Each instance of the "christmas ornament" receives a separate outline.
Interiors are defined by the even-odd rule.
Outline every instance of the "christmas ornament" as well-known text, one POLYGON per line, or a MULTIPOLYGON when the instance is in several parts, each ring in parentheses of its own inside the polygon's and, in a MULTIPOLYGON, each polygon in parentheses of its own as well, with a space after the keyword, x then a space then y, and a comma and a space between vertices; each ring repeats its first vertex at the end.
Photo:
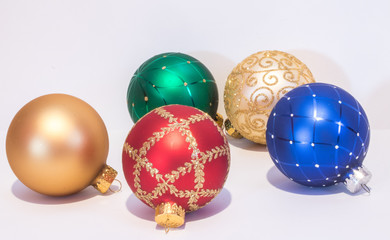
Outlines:
POLYGON ((298 183, 309 186, 329 186, 342 181, 351 192, 358 192, 363 186, 368 192, 369 190, 365 184, 371 179, 371 174, 362 164, 369 146, 370 134, 368 119, 362 107, 355 98, 341 88, 332 85, 321 83, 312 83, 297 88, 287 93, 276 105, 272 111, 267 124, 267 146, 272 159, 279 170, 290 179, 298 183))
POLYGON ((7 157, 12 170, 21 182, 34 191, 51 196, 62 196, 75 193, 92 184, 96 188, 103 193, 107 191, 117 174, 115 170, 105 164, 108 152, 108 135, 104 123, 96 111, 85 102, 75 97, 63 94, 50 94, 36 98, 21 108, 12 121, 8 130, 6 144, 7 157))
POLYGON ((155 209, 156 213, 155 218, 156 222, 167 229, 171 227, 177 227, 183 224, 185 212, 197 210, 209 202, 221 191, 228 174, 230 163, 230 152, 228 143, 221 128, 213 121, 209 115, 195 108, 182 105, 169 105, 155 109, 143 117, 134 125, 125 142, 122 156, 124 173, 129 186, 137 197, 146 204, 155 209))
POLYGON ((138 68, 131 80, 128 88, 127 97, 128 110, 134 123, 147 113, 152 110, 158 107, 171 104, 177 104, 191 106, 195 107, 207 113, 214 119, 218 119, 220 126, 222 125, 221 115, 216 114, 218 103, 218 93, 215 81, 209 70, 198 60, 188 55, 180 53, 164 53, 155 56, 149 59, 138 68))
POLYGON ((248 57, 235 67, 228 77, 225 87, 224 98, 225 109, 230 123, 227 124, 226 129, 228 134, 234 137, 244 137, 259 144, 266 144, 266 139, 265 134, 267 121, 270 112, 280 98, 291 89, 306 83, 315 82, 312 74, 305 64, 293 56, 287 53, 279 51, 262 51, 254 54, 248 57))

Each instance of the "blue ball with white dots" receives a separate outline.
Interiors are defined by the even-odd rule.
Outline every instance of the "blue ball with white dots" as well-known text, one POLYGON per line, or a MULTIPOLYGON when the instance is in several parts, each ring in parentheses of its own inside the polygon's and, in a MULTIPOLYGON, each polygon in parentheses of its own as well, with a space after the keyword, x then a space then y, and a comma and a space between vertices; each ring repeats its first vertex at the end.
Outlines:
MULTIPOLYGON (((354 97, 341 88, 326 83, 311 83, 296 88, 288 92, 285 96, 281 98, 273 109, 268 120, 266 136, 268 150, 273 161, 278 169, 291 180, 304 185, 317 187, 334 185, 339 182, 343 182, 347 185, 348 180, 355 183, 354 175, 360 176, 363 170, 362 163, 369 147, 370 131, 368 119, 362 107, 354 97)), ((371 175, 362 182, 357 182, 363 185, 370 179, 371 175)))

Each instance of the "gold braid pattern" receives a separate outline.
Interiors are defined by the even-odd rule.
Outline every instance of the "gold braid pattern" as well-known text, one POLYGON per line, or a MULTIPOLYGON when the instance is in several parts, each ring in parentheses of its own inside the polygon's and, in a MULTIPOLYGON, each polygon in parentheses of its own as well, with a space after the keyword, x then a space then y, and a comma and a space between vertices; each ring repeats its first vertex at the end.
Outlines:
POLYGON ((140 149, 135 149, 126 142, 123 147, 123 151, 133 160, 136 162, 133 167, 134 185, 136 190, 134 193, 138 198, 146 203, 153 208, 157 207, 151 201, 168 192, 178 198, 188 198, 189 211, 194 211, 204 206, 199 206, 197 203, 200 197, 215 197, 222 189, 204 189, 203 185, 205 181, 204 174, 205 164, 225 155, 228 161, 228 166, 226 174, 225 181, 230 168, 230 149, 226 138, 222 130, 210 116, 205 113, 192 115, 186 119, 180 119, 176 118, 162 107, 152 110, 159 116, 169 121, 168 127, 164 127, 158 132, 154 132, 152 136, 147 139, 140 149), (176 169, 164 175, 160 174, 158 169, 153 167, 153 165, 146 157, 147 153, 154 144, 161 140, 166 135, 174 130, 178 130, 182 136, 186 136, 185 141, 189 144, 188 149, 192 149, 191 159, 176 169), (194 123, 203 121, 208 120, 212 122, 217 128, 224 140, 224 144, 202 152, 198 149, 198 145, 196 140, 193 136, 189 126, 194 123), (193 171, 195 176, 193 190, 178 190, 174 184, 180 177, 192 172, 193 171), (143 190, 141 184, 140 173, 143 168, 157 181, 157 186, 150 192, 143 190))

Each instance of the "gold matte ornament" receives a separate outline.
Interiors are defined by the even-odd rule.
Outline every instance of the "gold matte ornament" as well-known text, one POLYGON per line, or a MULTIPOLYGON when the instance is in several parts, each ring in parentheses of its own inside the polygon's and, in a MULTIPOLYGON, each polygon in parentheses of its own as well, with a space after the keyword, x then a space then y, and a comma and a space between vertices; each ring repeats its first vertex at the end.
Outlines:
POLYGON ((37 98, 28 103, 16 114, 9 127, 6 142, 6 150, 9 163, 13 171, 20 181, 34 191, 51 196, 62 196, 75 193, 92 184, 101 192, 106 192, 117 173, 105 163, 108 153, 108 134, 103 121, 95 110, 85 102, 73 96, 62 94, 49 94, 37 98))
POLYGON ((313 76, 307 66, 295 57, 287 53, 279 51, 262 51, 254 54, 246 58, 233 69, 226 82, 224 94, 224 103, 226 112, 232 126, 233 131, 235 130, 244 137, 254 142, 262 144, 266 144, 266 139, 265 135, 267 120, 272 109, 280 98, 289 91, 301 85, 314 82, 313 76))

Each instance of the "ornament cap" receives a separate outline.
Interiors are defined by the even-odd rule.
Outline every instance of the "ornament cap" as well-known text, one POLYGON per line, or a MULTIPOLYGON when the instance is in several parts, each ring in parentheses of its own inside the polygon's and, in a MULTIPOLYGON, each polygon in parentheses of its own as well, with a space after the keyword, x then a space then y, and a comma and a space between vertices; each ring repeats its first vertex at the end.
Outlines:
POLYGON ((105 164, 99 173, 91 184, 92 186, 100 192, 102 193, 106 193, 109 189, 112 183, 115 179, 117 175, 118 174, 116 170, 115 170, 111 167, 110 166, 105 164))
POLYGON ((214 119, 219 127, 222 128, 223 126, 224 120, 222 115, 218 113, 216 113, 216 115, 214 119))
POLYGON ((362 166, 360 167, 354 168, 346 175, 349 176, 345 179, 344 183, 346 187, 351 193, 355 193, 363 189, 368 192, 370 192, 370 188, 366 185, 370 180, 372 176, 371 172, 366 168, 366 167, 362 166))
POLYGON ((227 118, 224 123, 225 129, 227 134, 232 137, 238 139, 242 138, 243 136, 235 129, 231 123, 231 121, 227 118))
POLYGON ((170 203, 166 202, 168 203, 163 203, 158 205, 155 210, 155 219, 156 223, 163 227, 167 230, 169 231, 169 228, 174 228, 179 227, 184 224, 185 214, 185 210, 180 206, 179 206, 175 203, 170 203))

